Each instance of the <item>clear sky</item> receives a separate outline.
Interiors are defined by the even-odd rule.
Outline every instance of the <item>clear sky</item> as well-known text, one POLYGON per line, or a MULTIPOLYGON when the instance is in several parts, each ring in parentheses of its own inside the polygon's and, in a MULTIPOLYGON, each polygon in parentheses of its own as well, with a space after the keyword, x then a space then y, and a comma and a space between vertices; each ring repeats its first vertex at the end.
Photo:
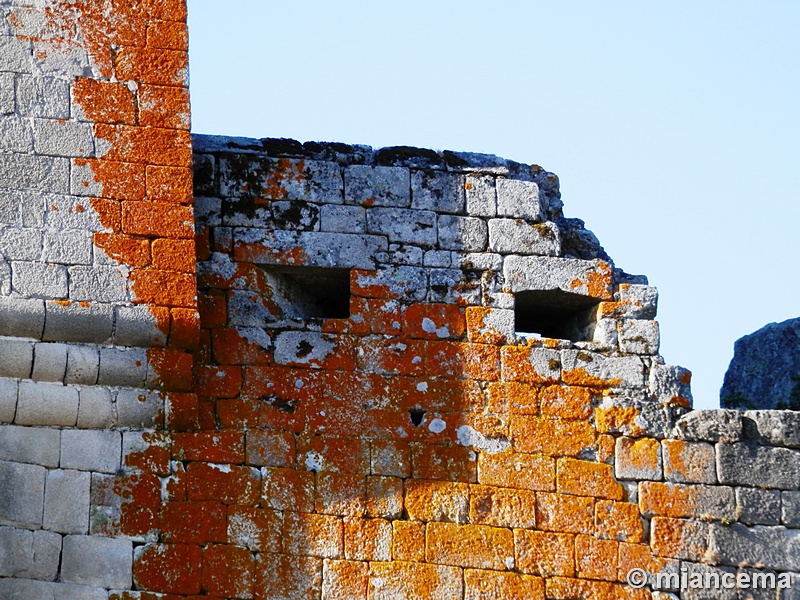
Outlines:
POLYGON ((404 145, 490 153, 541 166, 559 175, 566 216, 583 218, 621 269, 647 275, 660 294, 661 351, 667 362, 692 369, 695 407, 716 407, 722 380, 736 339, 769 323, 800 316, 800 240, 800 3, 794 1, 554 2, 527 1, 275 2, 268 0, 188 0, 193 131, 203 133, 358 143, 375 146, 404 145))

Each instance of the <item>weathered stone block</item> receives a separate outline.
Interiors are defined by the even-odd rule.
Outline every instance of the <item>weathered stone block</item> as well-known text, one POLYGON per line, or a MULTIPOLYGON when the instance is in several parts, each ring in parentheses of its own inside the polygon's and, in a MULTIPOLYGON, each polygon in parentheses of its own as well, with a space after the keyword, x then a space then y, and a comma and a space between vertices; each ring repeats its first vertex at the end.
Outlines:
POLYGON ((122 389, 116 395, 117 427, 140 428, 152 428, 160 425, 163 419, 164 402, 160 393, 146 390, 122 389))
POLYGON ((741 524, 724 525, 712 522, 710 529, 709 551, 721 564, 733 566, 754 566, 782 571, 800 571, 800 531, 792 531, 782 527, 757 527, 749 528, 741 524))
POLYGON ((601 385, 625 388, 640 388, 644 383, 644 367, 642 361, 636 356, 608 357, 600 354, 574 350, 566 350, 561 353, 564 373, 563 377, 566 382, 578 385, 601 385))
POLYGON ((742 443, 720 443, 716 445, 718 478, 721 483, 758 487, 796 490, 800 485, 800 451, 781 448, 760 447, 742 443))
POLYGON ((43 339, 49 341, 64 341, 106 343, 111 339, 113 324, 113 306, 92 302, 87 307, 74 302, 67 306, 57 302, 45 302, 46 319, 44 328, 43 339))
POLYGON ((128 297, 127 271, 125 267, 108 267, 92 265, 94 266, 75 266, 69 268, 69 275, 70 279, 69 290, 70 299, 76 301, 99 302, 117 302, 126 301, 128 297))
POLYGON ((82 387, 79 393, 79 407, 77 423, 77 427, 82 428, 99 429, 103 429, 112 427, 116 421, 115 408, 111 392, 108 388, 94 387, 82 387))
POLYGON ((62 581, 113 589, 130 589, 132 582, 132 563, 133 551, 131 541, 94 536, 67 535, 63 540, 62 581))
POLYGON ((142 348, 101 348, 100 353, 100 358, 98 380, 98 385, 110 385, 139 388, 145 385, 147 378, 147 357, 146 350, 142 348))
POLYGON ((636 354, 652 355, 658 353, 659 345, 659 327, 657 321, 647 320, 630 320, 626 319, 619 322, 618 333, 618 341, 620 349, 623 353, 636 354))
POLYGON ((61 467, 65 469, 73 469, 81 471, 91 471, 107 473, 114 473, 120 468, 121 452, 121 433, 116 431, 77 430, 64 430, 61 436, 61 467))
POLYGON ((29 153, 33 151, 33 140, 32 129, 29 122, 14 116, 0 116, 0 151, 6 152, 29 153))
POLYGON ((637 284, 620 284, 617 298, 624 308, 624 316, 635 319, 654 319, 657 311, 658 292, 656 288, 647 285, 637 284))
POLYGON ((0 378, 0 423, 9 423, 13 422, 16 412, 16 408, 18 392, 18 381, 11 379, 0 378))
POLYGON ((658 441, 651 438, 645 438, 637 439, 622 437, 616 439, 615 456, 615 474, 618 479, 647 480, 660 480, 663 474, 661 449, 658 441))
POLYGON ((68 294, 68 277, 66 268, 61 265, 32 262, 16 262, 11 263, 14 290, 26 297, 66 298, 68 294))
POLYGON ((45 321, 45 308, 44 301, 28 299, 0 297, 0 335, 40 339, 43 333, 45 321))
POLYGON ((67 346, 67 361, 64 382, 68 384, 75 384, 94 385, 97 381, 100 356, 98 348, 85 345, 71 344, 67 346))
POLYGON ((511 255, 504 260, 503 273, 506 285, 511 287, 512 292, 532 290, 552 290, 559 289, 565 292, 589 296, 600 299, 610 299, 612 294, 611 268, 605 262, 551 257, 523 256, 511 255))
POLYGON ((0 115, 12 114, 15 110, 15 94, 14 83, 15 73, 0 73, 0 115))
POLYGON ((25 427, 10 425, 0 427, 0 460, 10 461, 33 464, 54 468, 58 466, 60 457, 60 429, 25 427))
POLYGON ((7 228, 0 231, 0 245, 3 249, 3 254, 5 258, 9 260, 30 261, 38 261, 42 255, 42 232, 32 228, 7 228))
POLYGON ((800 492, 792 491, 784 491, 780 493, 781 497, 780 519, 782 524, 788 527, 800 528, 800 492))
POLYGON ((477 217, 494 217, 497 213, 497 206, 495 184, 494 177, 478 175, 467 175, 465 184, 466 196, 466 214, 477 217))
POLYGON ((71 427, 76 424, 78 409, 78 393, 77 388, 65 386, 55 383, 24 382, 20 382, 16 417, 15 422, 20 425, 60 426, 71 427))
POLYGON ((93 244, 92 233, 74 230, 65 230, 56 232, 46 232, 44 238, 43 261, 68 265, 91 265, 93 258, 92 254, 93 244))
POLYGON ((501 178, 497 178, 496 182, 497 198, 497 215, 501 216, 524 219, 537 222, 544 220, 538 185, 532 182, 501 178))
POLYGON ((33 351, 34 343, 26 340, 19 340, 11 338, 0 339, 0 376, 4 377, 29 378, 33 367, 33 351))
POLYGON ((439 215, 438 220, 438 244, 441 249, 457 250, 469 252, 481 252, 486 249, 487 241, 487 225, 482 219, 447 215, 439 215))
POLYGON ((716 442, 720 441, 735 442, 741 439, 742 429, 741 412, 732 410, 694 410, 681 417, 675 427, 677 437, 691 441, 699 441, 716 442))
POLYGON ((464 176, 449 173, 435 172, 413 171, 411 178, 412 201, 410 207, 417 209, 448 213, 463 213, 465 208, 465 185, 464 176))
POLYGON ((5 154, 0 164, 0 186, 8 189, 23 190, 46 191, 53 193, 68 193, 69 187, 70 163, 69 159, 20 154, 5 154))
POLYGON ((662 440, 662 452, 664 463, 664 478, 668 481, 684 483, 704 483, 713 484, 717 482, 716 471, 716 459, 714 447, 710 443, 698 442, 688 442, 681 440, 662 440))
POLYGON ((353 233, 366 233, 366 213, 365 209, 359 206, 335 205, 326 204, 321 207, 320 212, 320 230, 328 232, 353 233))
POLYGON ((782 493, 776 490, 764 490, 756 488, 736 488, 736 502, 738 514, 738 520, 749 525, 778 525, 781 521, 781 499, 782 493))
POLYGON ((69 86, 66 80, 49 77, 22 75, 17 78, 17 111, 24 116, 41 117, 59 119, 67 119, 70 115, 70 107, 69 86))
MULTIPOLYGON (((26 579, 52 581, 56 576, 59 566, 61 547, 61 537, 56 533, 45 531, 30 531, 8 527, 0 527, 0 577, 13 577, 22 580, 26 579)), ((0 587, 0 598, 45 598, 53 596, 7 596, 2 593, 4 588, 0 587)))
POLYGON ((800 412, 790 411, 758 410, 758 411, 745 411, 742 416, 743 428, 743 439, 765 445, 795 448, 800 448, 800 412))
POLYGON ((0 524, 5 524, 36 529, 41 528, 43 511, 45 476, 46 469, 42 466, 0 461, 0 524))
POLYGON ((437 243, 436 213, 430 211, 394 208, 375 208, 367 211, 367 230, 371 233, 386 235, 391 242, 402 242, 416 244, 423 246, 433 246, 437 243))
POLYGON ((400 167, 354 165, 344 168, 345 203, 358 205, 369 206, 408 207, 411 201, 411 180, 408 168, 400 167))
POLYGON ((489 221, 489 244, 492 251, 502 254, 508 254, 558 256, 561 250, 560 231, 554 223, 530 223, 521 219, 496 218, 489 221))
POLYGON ((60 469, 47 471, 45 490, 43 522, 43 527, 48 530, 60 533, 75 534, 84 534, 88 532, 91 477, 90 473, 78 471, 60 469))
POLYGON ((141 347, 166 346, 166 335, 159 329, 157 320, 148 306, 137 305, 139 306, 120 306, 115 308, 114 341, 116 345, 141 347))
POLYGON ((34 360, 31 378, 36 381, 63 382, 66 370, 67 362, 67 354, 68 348, 66 344, 60 343, 54 343, 40 342, 35 344, 34 349, 34 360))
POLYGON ((88 157, 94 155, 94 142, 91 124, 72 121, 37 119, 34 122, 35 152, 44 155, 70 157, 88 157))

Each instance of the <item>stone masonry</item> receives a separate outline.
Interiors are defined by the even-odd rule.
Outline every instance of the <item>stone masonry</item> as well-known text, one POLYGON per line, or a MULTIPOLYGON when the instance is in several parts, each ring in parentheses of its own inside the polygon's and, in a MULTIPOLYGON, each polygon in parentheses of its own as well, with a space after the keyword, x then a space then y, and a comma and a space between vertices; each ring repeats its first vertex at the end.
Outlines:
POLYGON ((698 599, 800 599, 800 413, 785 411, 691 411, 690 372, 664 363, 658 353, 657 292, 645 279, 619 270, 580 220, 564 218, 557 177, 543 169, 481 154, 189 135, 185 4, 180 0, 0 0, 0 599, 106 600, 245 599, 698 599), (739 589, 696 589, 696 579, 739 581, 739 589), (648 573, 645 588, 634 588, 625 577, 635 567, 648 573), (751 580, 772 582, 772 589, 745 589, 751 580))

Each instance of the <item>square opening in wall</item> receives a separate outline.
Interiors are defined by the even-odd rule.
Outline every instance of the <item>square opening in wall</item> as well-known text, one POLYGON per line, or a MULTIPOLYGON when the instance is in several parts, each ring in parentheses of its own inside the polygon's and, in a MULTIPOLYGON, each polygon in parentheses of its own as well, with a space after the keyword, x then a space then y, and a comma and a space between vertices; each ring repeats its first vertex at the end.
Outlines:
POLYGON ((556 289, 557 290, 541 290, 517 292, 515 296, 515 331, 519 334, 537 334, 542 337, 574 341, 588 341, 595 319, 595 308, 599 302, 597 299, 556 289))
POLYGON ((301 320, 334 318, 335 319, 348 318, 350 314, 350 270, 341 268, 300 267, 283 266, 263 266, 267 278, 272 301, 279 305, 284 317, 301 320))

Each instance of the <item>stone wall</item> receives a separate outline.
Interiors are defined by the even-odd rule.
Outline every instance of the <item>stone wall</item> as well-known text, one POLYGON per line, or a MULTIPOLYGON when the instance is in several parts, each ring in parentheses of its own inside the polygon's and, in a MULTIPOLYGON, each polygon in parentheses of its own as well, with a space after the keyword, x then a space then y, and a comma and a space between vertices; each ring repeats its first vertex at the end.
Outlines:
POLYGON ((688 370, 665 364, 658 353, 657 292, 644 278, 618 270, 582 221, 564 218, 557 178, 543 169, 485 155, 272 140, 188 136, 185 11, 182 2, 15 2, 0 2, 0 128, 8 132, 0 144, 0 442, 0 598, 151 600, 181 598, 437 598, 446 599, 799 598, 797 590, 697 590, 688 585, 694 576, 776 576, 798 588, 800 532, 800 414, 786 411, 691 411, 688 370), (634 589, 625 579, 633 567, 652 574, 648 589, 634 589), (679 575, 654 592, 657 571, 679 575))

